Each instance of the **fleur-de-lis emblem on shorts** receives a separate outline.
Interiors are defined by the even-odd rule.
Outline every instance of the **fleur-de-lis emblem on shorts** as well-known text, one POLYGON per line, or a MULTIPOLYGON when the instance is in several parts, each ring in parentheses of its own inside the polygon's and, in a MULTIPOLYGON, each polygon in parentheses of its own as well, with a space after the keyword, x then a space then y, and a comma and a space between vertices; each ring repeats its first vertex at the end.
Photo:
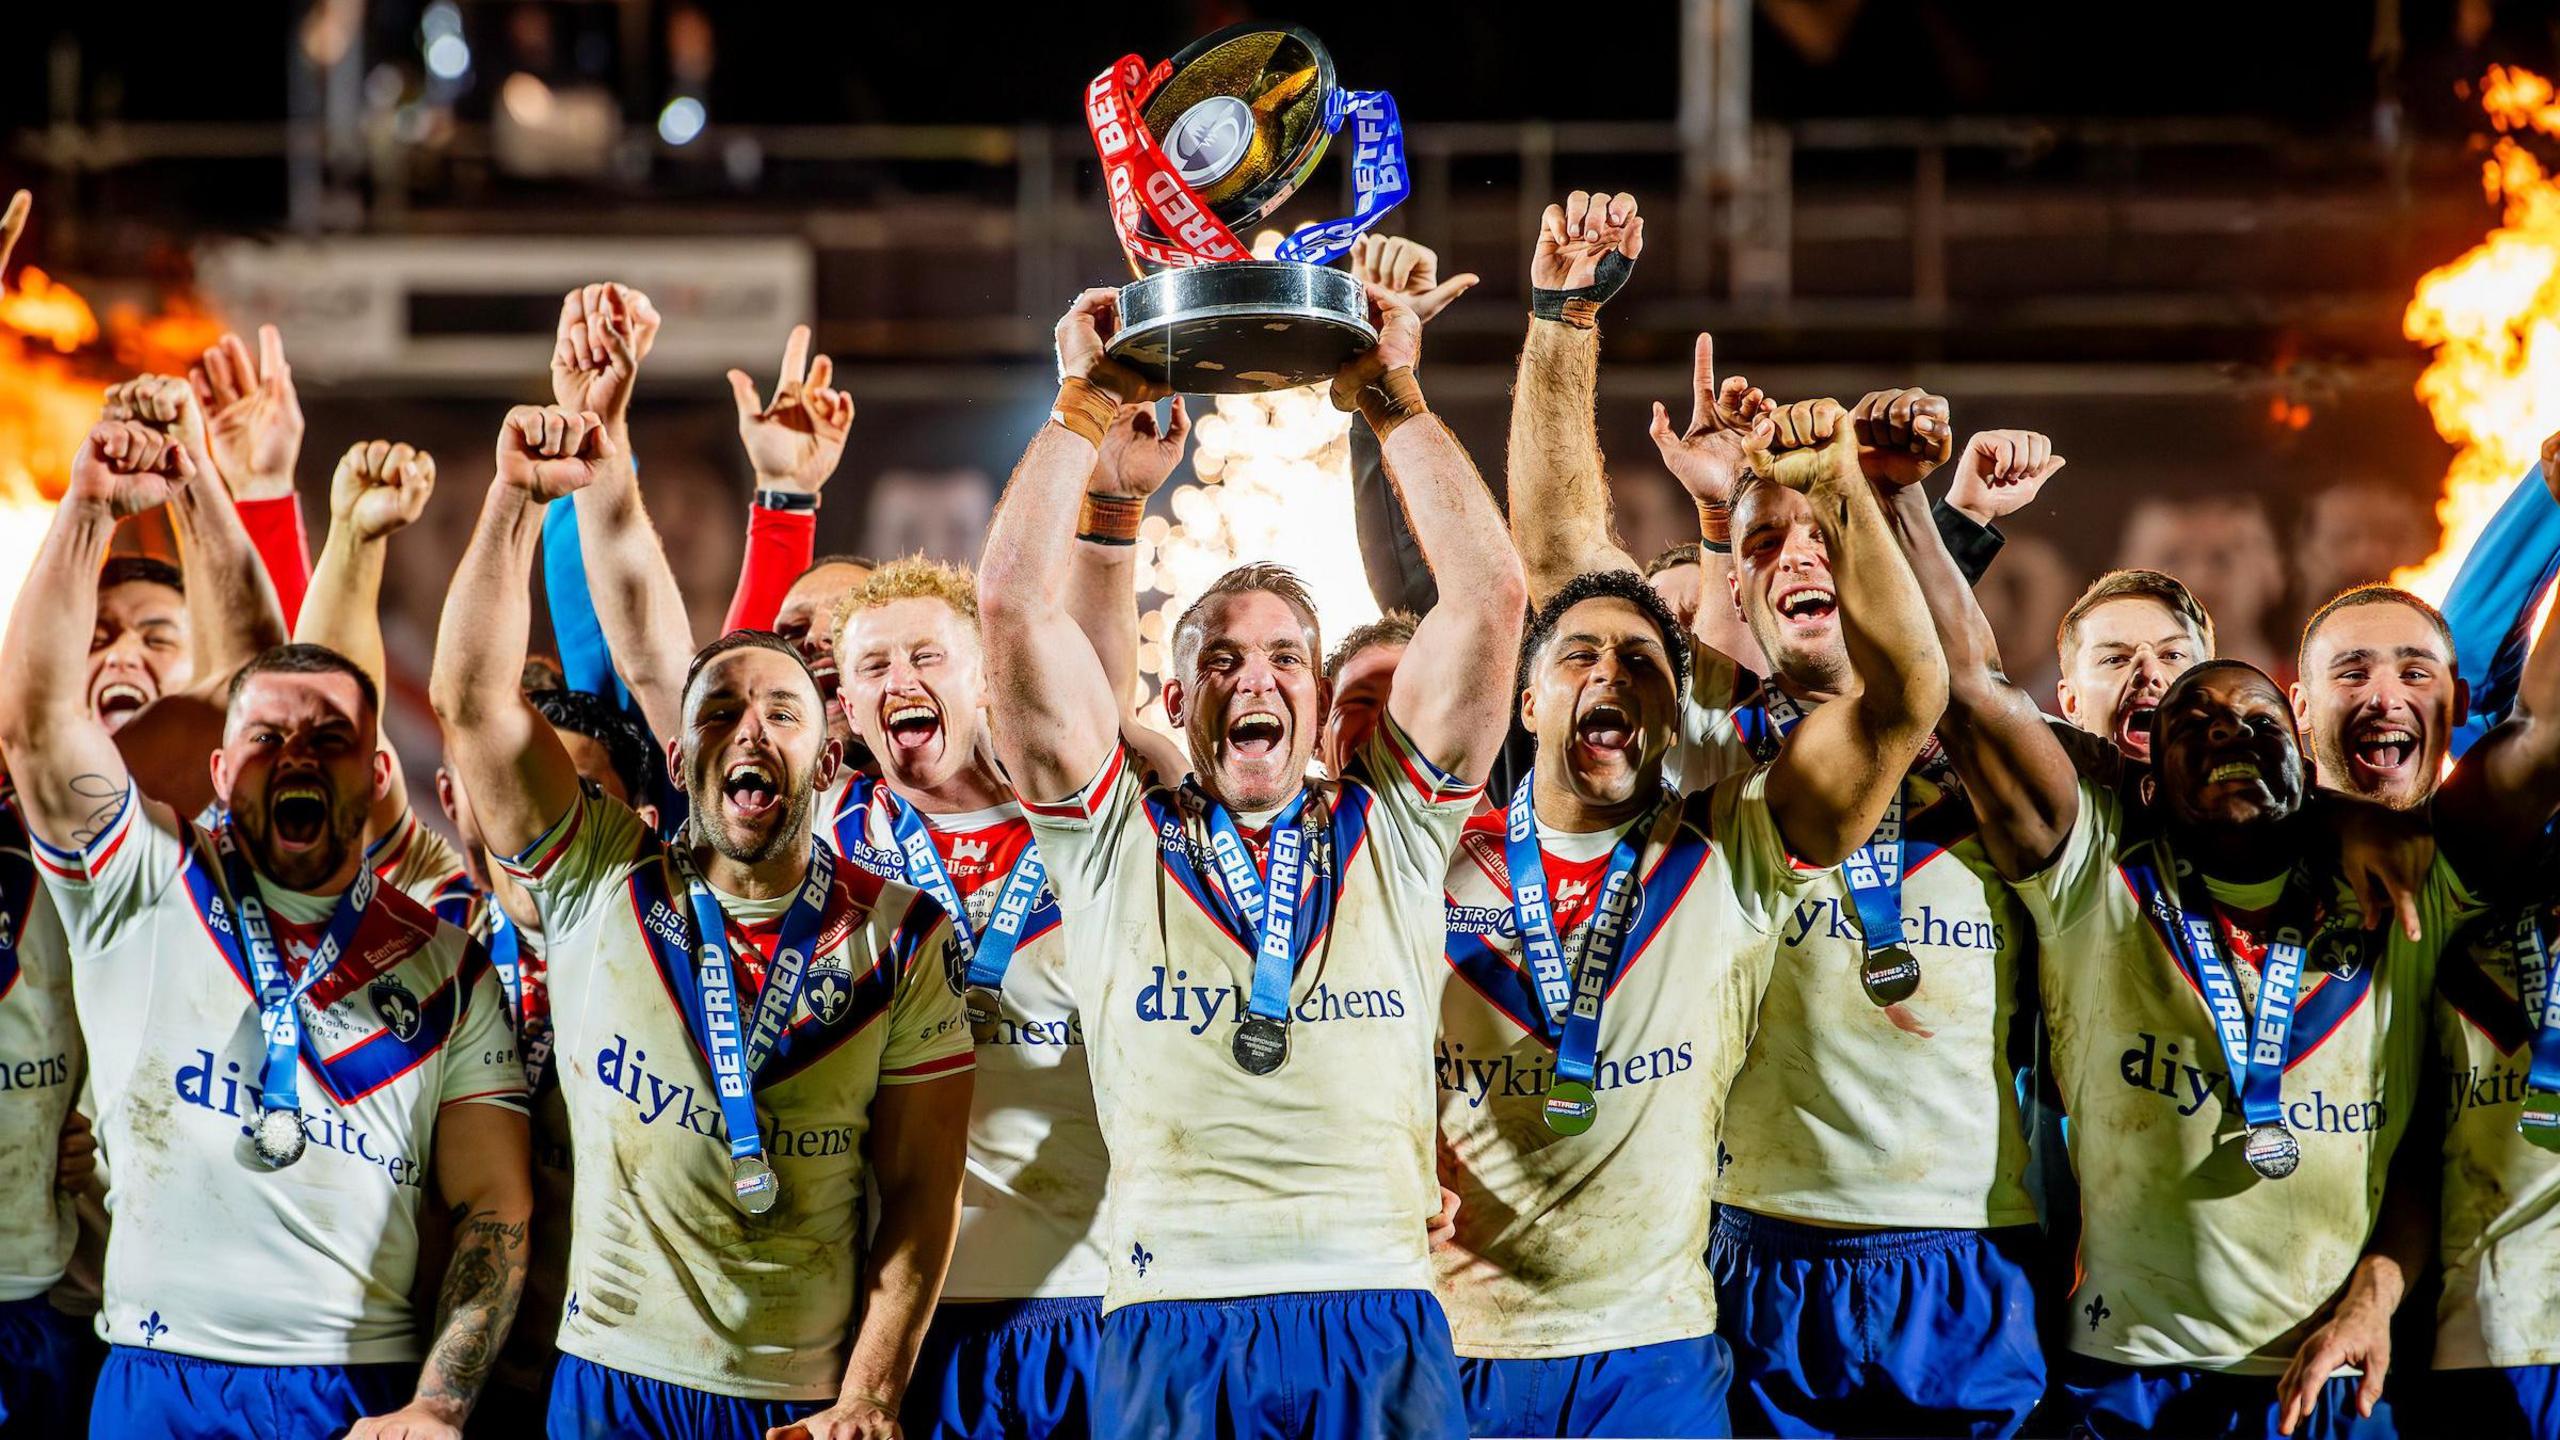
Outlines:
POLYGON ((1142 1243, 1134 1243, 1129 1257, 1136 1268, 1140 1276, 1144 1276, 1148 1267, 1155 1258, 1151 1252, 1145 1249, 1142 1243))
POLYGON ((2115 1313, 2105 1305, 2103 1295, 2094 1296, 2090 1303, 2082 1308, 2082 1312, 2089 1317, 2089 1327, 2093 1332, 2098 1329, 2103 1321, 2115 1313))
POLYGON ((138 1324, 145 1335, 147 1348, 156 1346, 156 1340, 168 1332, 169 1327, 163 1323, 160 1314, 155 1310, 138 1324))

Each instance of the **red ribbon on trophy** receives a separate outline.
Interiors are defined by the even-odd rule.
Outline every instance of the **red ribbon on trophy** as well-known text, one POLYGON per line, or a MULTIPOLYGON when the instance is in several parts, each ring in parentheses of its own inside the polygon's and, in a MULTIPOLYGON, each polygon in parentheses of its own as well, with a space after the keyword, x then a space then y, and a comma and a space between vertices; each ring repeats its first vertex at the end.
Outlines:
POLYGON ((1171 61, 1159 63, 1152 72, 1133 53, 1099 75, 1087 87, 1086 104, 1088 124, 1104 167, 1111 217, 1123 246, 1136 259, 1159 266, 1178 267, 1252 259, 1250 252, 1189 184, 1183 181, 1142 121, 1142 99, 1172 74, 1171 61), (1167 241, 1158 241, 1142 232, 1141 207, 1167 241))

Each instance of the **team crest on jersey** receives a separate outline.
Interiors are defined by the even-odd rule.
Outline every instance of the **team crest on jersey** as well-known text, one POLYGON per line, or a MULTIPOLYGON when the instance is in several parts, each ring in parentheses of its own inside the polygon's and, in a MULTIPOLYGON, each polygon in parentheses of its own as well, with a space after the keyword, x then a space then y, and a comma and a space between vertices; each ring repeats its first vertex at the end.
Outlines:
POLYGON ((804 996, 810 1012, 822 1026, 832 1026, 846 1014, 851 1002, 853 989, 850 968, 841 953, 829 953, 811 963, 804 985, 804 996))
POLYGON ((2370 936, 2355 921, 2333 909, 2318 925, 2306 948, 2309 963, 2340 980, 2352 980, 2369 960, 2370 936))
POLYGON ((419 1003, 402 982, 395 977, 385 977, 372 983, 367 994, 385 1026, 403 1043, 415 1039, 423 1020, 423 1014, 419 1003))

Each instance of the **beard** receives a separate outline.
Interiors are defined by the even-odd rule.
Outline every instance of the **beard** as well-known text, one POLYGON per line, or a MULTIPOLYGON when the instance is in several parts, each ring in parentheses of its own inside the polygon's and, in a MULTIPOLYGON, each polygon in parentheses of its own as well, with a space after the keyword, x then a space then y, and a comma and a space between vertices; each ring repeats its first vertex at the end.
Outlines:
POLYGON ((232 821, 242 849, 257 872, 283 889, 311 893, 328 883, 359 852, 371 797, 360 796, 335 801, 320 841, 306 848, 288 849, 277 843, 272 818, 262 805, 233 813, 232 821))
POLYGON ((815 786, 807 776, 793 778, 779 818, 759 833, 733 828, 723 808, 723 789, 716 775, 698 783, 691 792, 692 826, 701 839, 725 859, 744 865, 758 865, 784 853, 796 836, 804 843, 814 802, 815 786))

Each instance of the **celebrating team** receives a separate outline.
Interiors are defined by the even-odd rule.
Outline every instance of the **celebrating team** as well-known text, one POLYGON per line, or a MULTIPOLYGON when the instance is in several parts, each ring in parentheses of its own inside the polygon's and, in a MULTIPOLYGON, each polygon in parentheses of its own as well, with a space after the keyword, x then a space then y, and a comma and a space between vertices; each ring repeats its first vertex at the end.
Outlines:
MULTIPOLYGON (((2061 720, 2010 685, 1971 586, 2062 461, 2033 431, 1954 432, 1944 399, 1915 389, 1781 402, 1698 354, 1689 423, 1656 406, 1653 439, 1699 510, 1702 544, 1642 567, 1614 538, 1594 416, 1601 314, 1643 252, 1633 197, 1577 192, 1543 216, 1511 424, 1507 515, 1418 382, 1425 323, 1472 283, 1401 239, 1355 249, 1379 337, 1331 385, 1416 606, 1324 649, 1320 616, 1289 570, 1253 562, 1220 577, 1165 636, 1164 730, 1137 715, 1134 540, 1190 429, 1182 400, 1106 356, 1114 293, 1086 291, 1056 326, 1059 396, 1013 474, 978 568, 812 557, 813 514, 854 412, 797 330, 770 399, 731 372, 757 499, 728 626, 699 648, 640 487, 628 409, 660 321, 645 295, 604 283, 568 295, 550 364, 554 404, 512 409, 438 635, 431 689, 456 848, 416 818, 384 728, 379 589, 438 465, 381 440, 339 460, 318 563, 305 560, 293 480, 302 422, 277 332, 109 391, 0 648, 0 1188, 0 1435, 361 1435, 720 1436, 2017 1434, 2387 1434, 2420 1403, 2492 1432, 2560 1436, 2560 1009, 2550 998, 2560 665, 2510 586, 2446 616, 2401 590, 2355 588, 2311 617, 2293 686, 2213 653, 2213 621, 2172 576, 2119 570, 2093 583, 2061 626, 2061 720), (105 1262, 93 1327, 70 1320, 76 1193, 104 1194, 105 1262), (2432 1374, 2392 1367, 2393 1317, 2430 1266, 2442 1271, 2432 1374), (120 520, 165 510, 185 563, 109 555, 120 520), (532 655, 537 559, 559 660, 532 655)), ((2524 525, 2474 570, 2548 569, 2524 525)))

